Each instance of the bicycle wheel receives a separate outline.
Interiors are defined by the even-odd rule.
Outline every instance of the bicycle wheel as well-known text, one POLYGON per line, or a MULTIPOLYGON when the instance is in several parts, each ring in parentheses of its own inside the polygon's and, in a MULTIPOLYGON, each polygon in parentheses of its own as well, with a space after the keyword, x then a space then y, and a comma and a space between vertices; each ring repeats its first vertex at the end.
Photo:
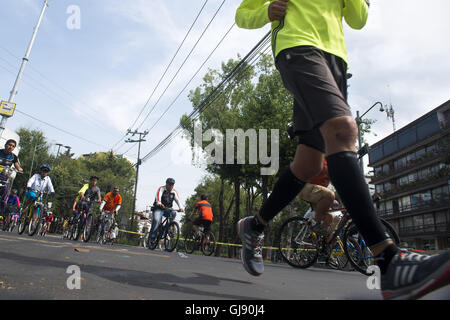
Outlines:
POLYGON ((22 211, 22 214, 19 220, 18 221, 18 234, 23 234, 24 230, 25 232, 27 217, 31 215, 31 213, 30 211, 32 208, 28 206, 29 207, 25 207, 22 211))
POLYGON ((158 228, 156 237, 154 238, 152 238, 150 237, 151 233, 148 234, 147 245, 148 249, 153 250, 156 248, 161 238, 161 232, 162 234, 161 228, 161 224, 158 228))
POLYGON ((345 253, 344 247, 342 242, 339 237, 338 237, 335 245, 331 252, 330 256, 329 256, 327 261, 327 265, 331 268, 339 270, 344 270, 345 268, 348 264, 348 259, 345 253))
POLYGON ((285 261, 290 265, 297 268, 307 268, 314 264, 318 257, 320 247, 318 239, 315 233, 311 232, 306 220, 301 217, 293 217, 285 221, 280 229, 277 237, 277 241, 279 244, 279 251, 284 261, 285 261))
POLYGON ((192 229, 185 238, 184 242, 185 252, 189 254, 193 253, 195 250, 197 246, 196 234, 195 233, 192 229))
POLYGON ((85 242, 89 242, 91 236, 93 224, 93 218, 92 214, 88 214, 88 215, 85 222, 85 227, 83 233, 83 241, 85 242))
POLYGON ((176 247, 179 239, 179 235, 180 229, 178 223, 175 221, 173 221, 168 224, 167 231, 164 238, 164 242, 165 250, 169 252, 172 252, 176 247))
MULTIPOLYGON (((354 222, 351 222, 347 227, 344 233, 344 240, 343 238, 345 252, 352 266, 361 273, 365 275, 372 275, 373 273, 366 272, 368 267, 374 264, 374 256, 370 250, 367 246, 364 240, 360 234, 354 222)), ((394 242, 398 245, 400 241, 399 237, 392 225, 383 219, 380 219, 386 231, 394 242)))
POLYGON ((209 256, 213 254, 215 250, 215 244, 216 246, 215 238, 214 234, 210 231, 207 231, 204 235, 205 238, 209 238, 209 241, 205 242, 202 241, 201 248, 202 251, 204 255, 209 256))
POLYGON ((2 230, 5 231, 8 229, 10 222, 10 218, 8 217, 4 217, 3 219, 2 230))
POLYGON ((34 208, 29 224, 28 229, 28 234, 29 236, 33 236, 40 228, 40 226, 42 218, 42 213, 40 209, 41 208, 34 208), (35 212, 39 210, 39 214, 35 212))
POLYGON ((102 239, 102 243, 105 244, 106 244, 109 233, 110 233, 111 223, 108 218, 108 220, 105 223, 103 231, 102 239))
POLYGON ((100 225, 97 230, 96 242, 100 244, 101 244, 103 237, 103 224, 100 224, 100 225))

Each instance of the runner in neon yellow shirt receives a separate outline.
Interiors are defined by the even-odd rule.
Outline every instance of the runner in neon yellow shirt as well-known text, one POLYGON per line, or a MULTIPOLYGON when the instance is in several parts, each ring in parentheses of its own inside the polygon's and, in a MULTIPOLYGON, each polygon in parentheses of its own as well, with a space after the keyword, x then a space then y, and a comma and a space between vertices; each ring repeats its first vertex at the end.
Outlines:
POLYGON ((246 272, 259 277, 264 271, 261 246, 264 238, 264 229, 273 218, 297 196, 309 180, 320 172, 323 161, 326 156, 329 176, 357 228, 375 257, 375 263, 381 272, 381 291, 384 298, 415 299, 450 283, 450 249, 439 255, 429 256, 401 251, 386 232, 376 213, 364 175, 359 166, 355 145, 358 129, 347 102, 347 54, 342 23, 343 19, 351 28, 360 29, 366 24, 369 4, 367 0, 243 0, 236 12, 236 22, 239 27, 251 29, 261 27, 271 21, 272 47, 276 65, 284 85, 293 95, 293 125, 289 132, 291 136, 298 136, 299 142, 293 162, 281 173, 270 195, 254 217, 247 217, 239 221, 237 227, 242 244, 241 258, 246 272))
POLYGON ((342 23, 343 17, 348 25, 355 29, 362 29, 366 23, 368 15, 368 3, 364 0, 337 0, 291 1, 287 2, 286 15, 283 19, 279 20, 270 21, 268 13, 269 5, 276 2, 272 0, 269 4, 267 0, 244 0, 236 11, 236 24, 240 27, 248 29, 253 29, 260 28, 271 22, 272 36, 272 47, 275 57, 281 51, 288 48, 305 45, 312 46, 340 57, 347 62, 347 55, 342 23))

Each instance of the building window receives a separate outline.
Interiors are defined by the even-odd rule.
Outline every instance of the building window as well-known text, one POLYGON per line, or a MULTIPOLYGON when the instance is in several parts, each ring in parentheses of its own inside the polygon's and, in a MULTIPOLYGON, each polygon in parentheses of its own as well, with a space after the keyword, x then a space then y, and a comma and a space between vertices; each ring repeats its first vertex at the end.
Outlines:
POLYGON ((383 174, 388 174, 390 170, 389 164, 385 164, 382 166, 382 170, 383 174))
POLYGON ((394 161, 394 167, 395 169, 399 169, 402 168, 406 166, 406 157, 401 157, 403 158, 400 158, 394 161))
POLYGON ((385 206, 386 204, 386 214, 390 214, 389 215, 393 214, 393 205, 392 201, 386 201, 385 206))
POLYGON ((381 194, 383 191, 383 185, 381 184, 379 184, 375 186, 376 192, 376 193, 381 194))
POLYGON ((427 214, 425 214, 423 215, 424 231, 427 232, 433 232, 435 228, 434 217, 435 216, 431 213, 427 214))
POLYGON ((416 159, 419 159, 424 156, 426 152, 425 149, 426 148, 421 148, 417 150, 416 153, 416 159))
POLYGON ((391 185, 392 184, 388 182, 383 185, 385 186, 383 186, 385 191, 390 191, 392 189, 391 185))
POLYGON ((382 167, 376 167, 374 170, 374 176, 376 177, 382 175, 382 167))
POLYGON ((436 243, 434 239, 425 239, 423 240, 422 241, 422 246, 423 250, 436 250, 436 243))

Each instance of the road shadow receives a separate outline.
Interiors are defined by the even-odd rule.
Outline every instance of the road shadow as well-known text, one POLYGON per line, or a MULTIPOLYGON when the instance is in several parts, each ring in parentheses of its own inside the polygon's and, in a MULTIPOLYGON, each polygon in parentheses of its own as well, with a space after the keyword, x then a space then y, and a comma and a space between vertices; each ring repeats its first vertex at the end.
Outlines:
MULTIPOLYGON (((98 266, 80 263, 80 268, 82 273, 88 273, 124 285, 129 285, 147 288, 157 289, 192 295, 197 295, 220 299, 245 300, 261 300, 261 297, 244 296, 224 293, 220 292, 220 283, 224 281, 242 284, 253 284, 250 282, 213 276, 208 274, 196 273, 190 277, 182 277, 169 273, 154 273, 146 271, 142 271, 130 270, 108 266, 98 266), (207 285, 217 288, 217 291, 196 289, 188 286, 190 285, 207 285)), ((61 268, 65 271, 69 265, 74 264, 66 261, 63 261, 26 256, 10 252, 1 252, 1 258, 11 260, 17 263, 28 265, 33 269, 37 267, 46 267, 61 268)))

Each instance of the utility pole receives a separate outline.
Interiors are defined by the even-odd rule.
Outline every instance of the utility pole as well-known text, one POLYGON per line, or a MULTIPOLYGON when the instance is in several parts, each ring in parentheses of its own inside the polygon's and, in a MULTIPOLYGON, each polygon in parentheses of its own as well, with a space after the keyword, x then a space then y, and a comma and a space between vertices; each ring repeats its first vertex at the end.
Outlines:
MULTIPOLYGON (((45 0, 37 23, 34 29, 31 39, 24 57, 13 87, 9 97, 8 102, 12 104, 15 96, 17 93, 18 86, 21 78, 23 74, 25 66, 29 59, 30 52, 36 37, 37 32, 43 18, 45 10, 48 6, 48 0, 45 0)), ((7 118, 11 116, 2 115, 2 118, 0 122, 0 137, 2 136, 3 132, 6 127, 7 118)))
POLYGON ((56 158, 58 158, 60 150, 60 149, 63 145, 64 144, 57 143, 56 144, 58 147, 56 158))
POLYGON ((134 219, 136 204, 136 200, 138 181, 139 170, 139 166, 141 165, 140 153, 141 147, 141 142, 146 141, 144 138, 148 133, 149 131, 147 130, 143 132, 138 132, 136 129, 133 133, 129 128, 126 135, 131 134, 132 136, 136 135, 140 135, 138 140, 132 140, 129 138, 124 142, 129 143, 133 143, 138 142, 138 156, 136 166, 136 172, 135 187, 133 199, 132 215, 131 230, 134 230, 134 223, 135 219, 134 219))

